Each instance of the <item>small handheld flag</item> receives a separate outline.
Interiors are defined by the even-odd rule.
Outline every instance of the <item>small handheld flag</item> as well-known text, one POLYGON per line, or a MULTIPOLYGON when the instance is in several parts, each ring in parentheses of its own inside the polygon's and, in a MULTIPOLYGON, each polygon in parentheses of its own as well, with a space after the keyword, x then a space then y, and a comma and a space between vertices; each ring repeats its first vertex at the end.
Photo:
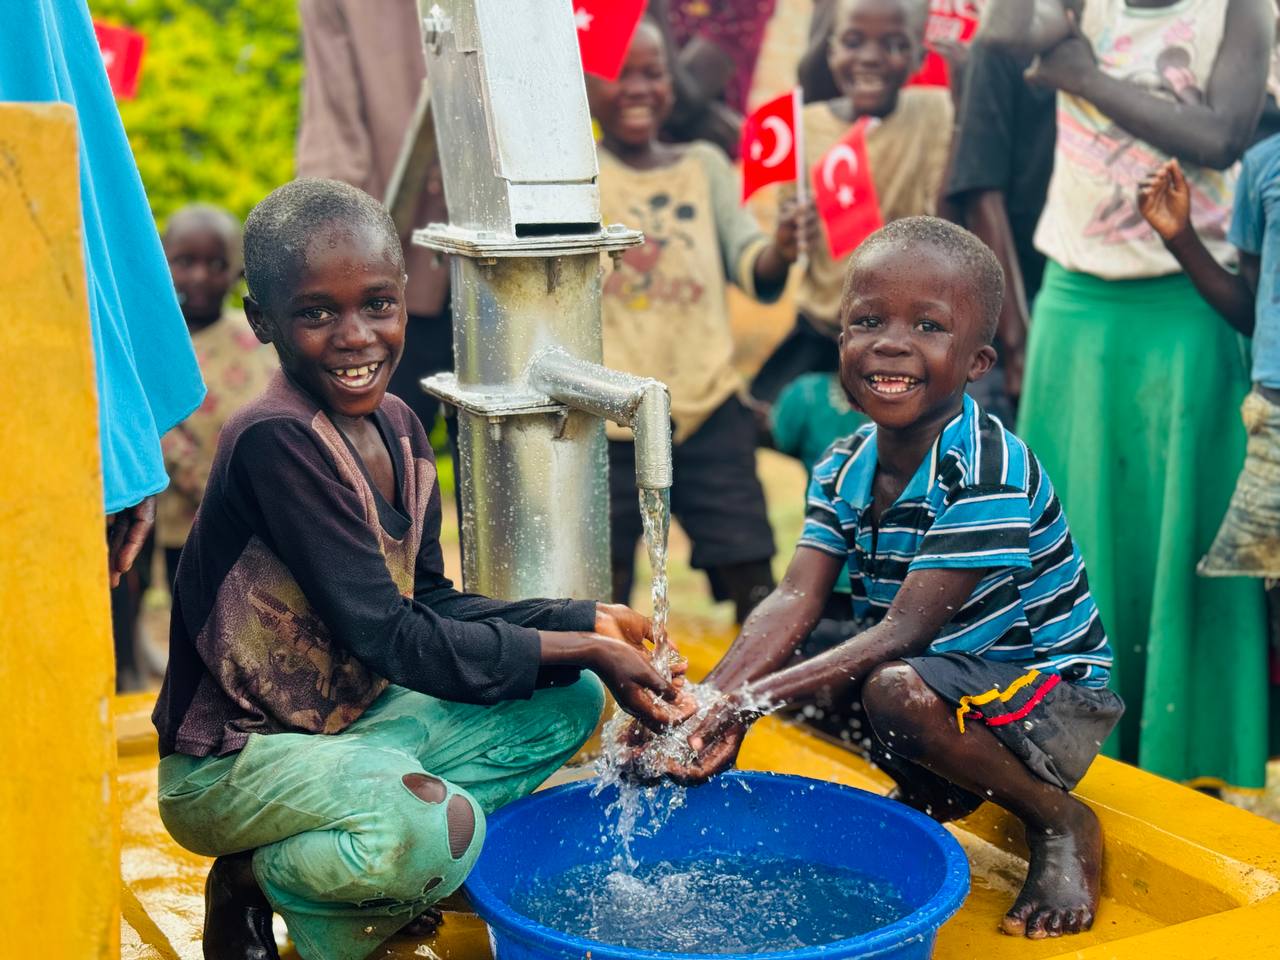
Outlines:
POLYGON ((800 112, 798 90, 786 93, 764 104, 751 114, 743 123, 740 147, 742 162, 743 202, 767 184, 797 180, 802 160, 799 141, 800 112))
POLYGON ((830 252, 833 259, 840 259, 856 248, 860 242, 884 224, 867 156, 866 135, 872 121, 865 117, 855 122, 848 134, 834 145, 812 168, 815 206, 825 225, 830 252))

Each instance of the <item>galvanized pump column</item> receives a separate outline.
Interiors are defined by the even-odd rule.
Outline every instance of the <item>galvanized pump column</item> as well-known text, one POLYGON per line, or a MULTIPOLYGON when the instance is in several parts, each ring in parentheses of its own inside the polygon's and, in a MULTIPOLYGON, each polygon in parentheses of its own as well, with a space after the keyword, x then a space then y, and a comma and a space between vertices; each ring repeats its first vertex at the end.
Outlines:
POLYGON ((570 0, 420 0, 432 109, 450 220, 415 232, 413 242, 450 254, 456 373, 425 378, 422 388, 459 409, 465 588, 498 597, 559 596, 607 598, 610 588, 607 455, 602 416, 632 428, 636 435, 638 485, 662 489, 671 486, 670 402, 665 385, 601 367, 601 252, 615 254, 644 241, 640 233, 620 225, 602 227, 596 183, 597 167, 570 0))

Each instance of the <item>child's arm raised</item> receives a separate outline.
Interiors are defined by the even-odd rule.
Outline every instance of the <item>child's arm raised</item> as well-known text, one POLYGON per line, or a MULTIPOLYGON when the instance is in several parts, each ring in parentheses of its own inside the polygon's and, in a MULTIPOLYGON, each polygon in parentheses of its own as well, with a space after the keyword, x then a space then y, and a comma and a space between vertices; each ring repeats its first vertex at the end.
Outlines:
POLYGON ((1255 324, 1255 302, 1260 258, 1243 250, 1240 254, 1240 274, 1233 274, 1218 263, 1202 242, 1191 223, 1190 214, 1191 201, 1190 188, 1176 159, 1167 162, 1144 180, 1139 188, 1138 201, 1140 211, 1190 278, 1202 297, 1236 329, 1246 336, 1252 336, 1255 324))
POLYGON ((724 276, 749 296, 763 303, 773 303, 783 294, 790 265, 796 260, 798 239, 795 233, 795 214, 780 216, 774 238, 770 240, 762 231, 751 211, 740 204, 741 179, 723 151, 706 144, 696 144, 695 148, 709 184, 712 210, 720 252, 724 276))
POLYGON ((757 703, 782 704, 821 698, 834 699, 866 679, 871 670, 884 663, 923 653, 972 594, 976 586, 989 571, 984 568, 926 568, 909 572, 883 621, 833 648, 797 665, 750 682, 728 694, 720 705, 712 710, 688 740, 699 756, 691 766, 671 770, 675 780, 690 784, 702 782, 722 771, 733 762, 749 724, 759 717, 757 703))
POLYGON ((1112 76, 1100 70, 1089 41, 1073 26, 1071 36, 1041 55, 1027 75, 1028 80, 1081 97, 1093 104, 1127 132, 1167 153, 1196 164, 1216 169, 1226 169, 1241 157, 1256 126, 1266 95, 1265 82, 1274 39, 1275 11, 1271 0, 1229 0, 1224 34, 1204 96, 1173 100, 1157 95, 1136 82, 1112 76))

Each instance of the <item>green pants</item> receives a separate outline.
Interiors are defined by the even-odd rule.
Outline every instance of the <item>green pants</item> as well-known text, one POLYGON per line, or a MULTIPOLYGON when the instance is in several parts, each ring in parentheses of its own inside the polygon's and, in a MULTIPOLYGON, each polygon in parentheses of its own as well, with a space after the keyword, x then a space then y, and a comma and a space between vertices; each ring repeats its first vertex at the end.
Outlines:
POLYGON ((595 676, 588 673, 571 686, 539 690, 529 701, 510 701, 488 707, 446 702, 392 685, 349 728, 337 735, 280 734, 252 735, 242 751, 222 757, 167 756, 159 766, 159 809, 164 823, 179 844, 202 855, 217 856, 253 849, 253 872, 274 909, 283 916, 300 955, 307 960, 360 960, 427 906, 459 888, 477 859, 484 837, 484 815, 532 791, 576 751, 592 732, 603 708, 603 690, 595 676), (464 849, 452 851, 445 810, 456 795, 465 798, 474 811, 475 829, 464 849), (405 775, 425 773, 444 782, 445 798, 429 804, 404 784, 405 775))
POLYGON ((1267 642, 1262 588, 1258 580, 1198 578, 1196 568, 1223 520, 1245 453, 1245 434, 1236 411, 1250 384, 1241 341, 1201 298, 1185 275, 1115 282, 1069 271, 1050 261, 1034 310, 1018 432, 1040 459, 1057 489, 1115 655, 1110 687, 1122 696, 1127 710, 1103 751, 1171 779, 1218 778, 1239 786, 1262 787, 1268 746, 1267 642))

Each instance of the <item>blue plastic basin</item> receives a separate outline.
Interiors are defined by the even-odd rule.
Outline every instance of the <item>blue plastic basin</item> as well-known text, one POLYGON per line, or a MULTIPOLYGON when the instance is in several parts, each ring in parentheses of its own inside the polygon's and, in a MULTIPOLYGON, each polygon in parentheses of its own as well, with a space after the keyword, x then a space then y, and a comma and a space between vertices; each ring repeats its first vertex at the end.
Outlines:
MULTIPOLYGON (((912 911, 897 922, 863 935, 818 946, 769 953, 780 960, 834 960, 869 957, 914 960, 930 957, 938 928, 960 907, 969 889, 968 861, 956 840, 933 820, 903 805, 865 791, 801 777, 753 772, 731 772, 687 793, 685 803, 654 836, 635 836, 631 849, 639 862, 744 854, 754 852, 850 869, 893 884, 912 911)), ((550 929, 513 910, 511 895, 536 876, 552 876, 579 865, 611 857, 615 847, 599 839, 611 831, 603 813, 614 796, 609 790, 594 798, 590 780, 540 792, 505 807, 490 817, 484 849, 465 886, 477 913, 488 923, 496 960, 639 960, 710 955, 667 953, 604 944, 550 929)), ((755 954, 716 954, 722 960, 755 954)))

